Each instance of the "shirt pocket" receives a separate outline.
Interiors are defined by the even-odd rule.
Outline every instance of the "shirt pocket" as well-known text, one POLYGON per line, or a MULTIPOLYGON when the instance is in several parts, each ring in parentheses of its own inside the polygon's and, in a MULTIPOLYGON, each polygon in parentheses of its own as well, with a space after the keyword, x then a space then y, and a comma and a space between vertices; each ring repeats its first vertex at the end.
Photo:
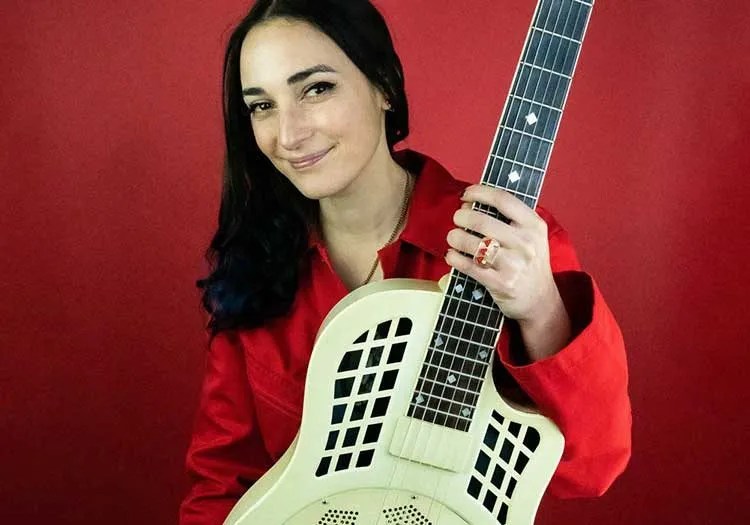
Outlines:
POLYGON ((248 357, 248 376, 254 396, 256 415, 267 450, 272 456, 274 460, 278 459, 293 441, 299 429, 302 416, 302 404, 304 388, 304 383, 292 377, 266 367, 257 361, 248 357))

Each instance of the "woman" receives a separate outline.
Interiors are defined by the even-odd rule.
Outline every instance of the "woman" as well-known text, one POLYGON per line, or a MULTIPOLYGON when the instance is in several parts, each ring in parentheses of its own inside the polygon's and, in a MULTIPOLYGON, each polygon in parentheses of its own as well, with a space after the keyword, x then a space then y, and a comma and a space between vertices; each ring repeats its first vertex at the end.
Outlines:
POLYGON ((364 284, 386 278, 403 277, 437 280, 453 267, 483 283, 509 320, 497 349, 501 368, 566 435, 566 449, 548 491, 562 497, 601 495, 624 468, 630 455, 630 416, 624 348, 620 332, 594 281, 580 267, 566 233, 548 212, 538 207, 536 212, 500 189, 467 185, 455 179, 433 159, 411 150, 394 151, 394 146, 408 135, 408 111, 402 69, 383 18, 367 0, 259 0, 230 37, 224 68, 224 112, 227 147, 227 162, 218 228, 210 248, 211 274, 200 282, 211 334, 205 379, 187 463, 192 485, 181 507, 181 524, 220 524, 241 495, 280 457, 294 438, 300 423, 305 372, 317 330, 328 311, 348 292, 364 284), (470 208, 473 201, 492 205, 512 221, 508 225, 470 208), (475 257, 482 239, 465 230, 499 241, 500 247, 490 258, 475 257))

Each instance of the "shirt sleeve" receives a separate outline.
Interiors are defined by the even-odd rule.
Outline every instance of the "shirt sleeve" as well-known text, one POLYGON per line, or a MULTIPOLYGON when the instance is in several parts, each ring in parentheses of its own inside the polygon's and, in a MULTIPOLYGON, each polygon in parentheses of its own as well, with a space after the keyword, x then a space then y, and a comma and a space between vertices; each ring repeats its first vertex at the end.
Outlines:
POLYGON ((180 506, 179 525, 220 525, 246 490, 269 469, 272 463, 261 438, 254 407, 252 390, 247 378, 243 349, 232 331, 219 333, 210 340, 206 364, 206 369, 191 441, 186 458, 186 467, 189 483, 188 491, 180 506))
POLYGON ((631 408, 627 390, 628 376, 624 343, 621 332, 594 279, 582 270, 566 231, 544 209, 537 209, 548 225, 551 264, 554 278, 571 321, 572 338, 568 345, 552 356, 529 364, 513 357, 519 349, 520 337, 510 336, 511 344, 498 346, 499 358, 507 371, 543 414, 555 422, 565 437, 565 444, 561 461, 547 489, 548 494, 563 498, 599 496, 605 492, 627 465, 631 452, 631 408))

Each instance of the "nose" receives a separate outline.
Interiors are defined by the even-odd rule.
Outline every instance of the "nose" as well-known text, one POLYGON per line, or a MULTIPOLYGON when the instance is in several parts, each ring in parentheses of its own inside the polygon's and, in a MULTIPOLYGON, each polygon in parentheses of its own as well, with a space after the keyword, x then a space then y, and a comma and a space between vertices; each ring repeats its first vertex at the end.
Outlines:
POLYGON ((280 146, 286 150, 297 150, 304 141, 312 135, 312 128, 306 115, 303 109, 296 106, 279 111, 279 117, 278 140, 280 146))

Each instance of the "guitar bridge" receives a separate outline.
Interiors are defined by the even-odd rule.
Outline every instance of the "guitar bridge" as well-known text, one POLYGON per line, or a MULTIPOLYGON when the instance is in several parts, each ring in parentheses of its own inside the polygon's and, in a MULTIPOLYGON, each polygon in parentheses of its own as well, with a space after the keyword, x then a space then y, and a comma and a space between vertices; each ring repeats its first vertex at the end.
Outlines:
POLYGON ((389 449, 390 454, 401 458, 454 472, 467 472, 471 466, 472 437, 469 433, 402 415, 397 422, 389 449))

